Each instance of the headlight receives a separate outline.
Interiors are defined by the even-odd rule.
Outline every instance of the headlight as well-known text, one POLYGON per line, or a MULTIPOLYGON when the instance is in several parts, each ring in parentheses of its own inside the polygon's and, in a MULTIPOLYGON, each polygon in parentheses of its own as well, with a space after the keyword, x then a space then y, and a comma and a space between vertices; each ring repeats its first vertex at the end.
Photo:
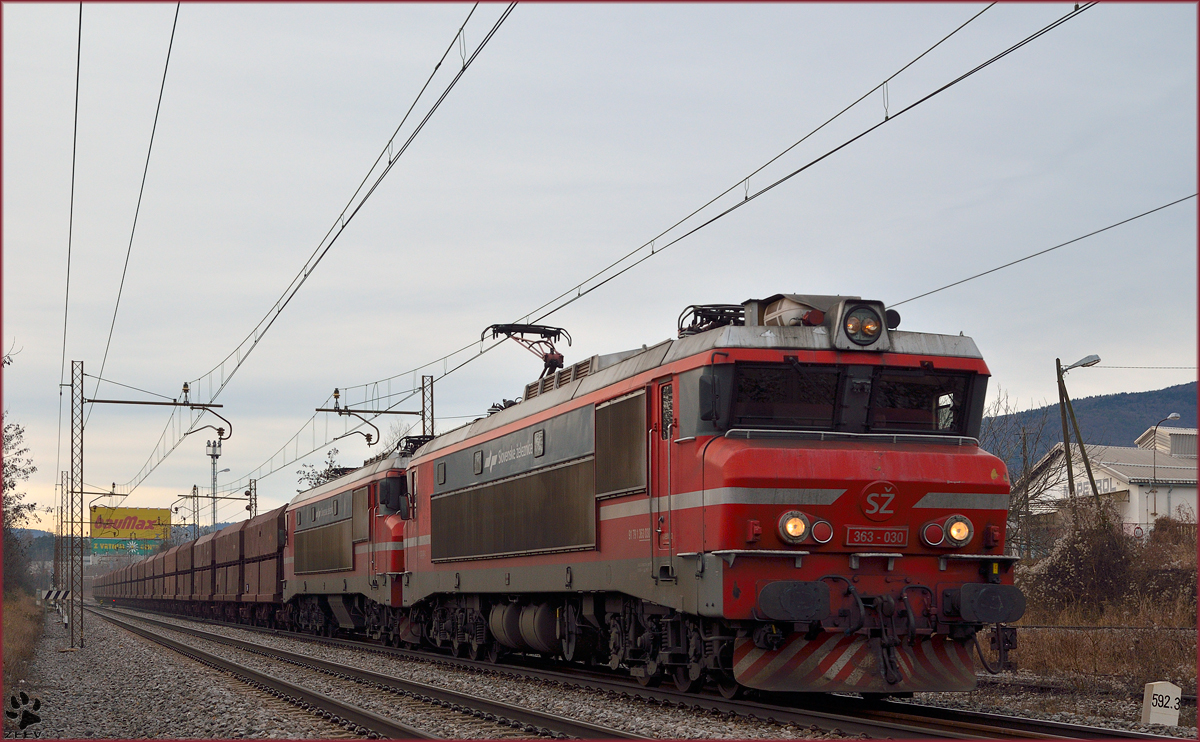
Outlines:
POLYGON ((954 546, 962 546, 966 544, 971 540, 973 533, 973 527, 970 521, 962 515, 955 515, 947 519, 944 526, 946 537, 954 546))
POLYGON ((818 520, 812 524, 811 531, 813 540, 821 544, 828 543, 833 537, 833 527, 828 521, 818 520))
POLYGON ((798 511, 789 511, 781 516, 779 523, 779 534, 785 543, 794 544, 801 543, 807 536, 809 532, 809 523, 807 517, 798 511))
POLYGON ((856 344, 865 346, 873 343, 881 336, 882 323, 877 313, 871 307, 861 306, 851 311, 846 317, 843 323, 843 327, 847 337, 856 344))

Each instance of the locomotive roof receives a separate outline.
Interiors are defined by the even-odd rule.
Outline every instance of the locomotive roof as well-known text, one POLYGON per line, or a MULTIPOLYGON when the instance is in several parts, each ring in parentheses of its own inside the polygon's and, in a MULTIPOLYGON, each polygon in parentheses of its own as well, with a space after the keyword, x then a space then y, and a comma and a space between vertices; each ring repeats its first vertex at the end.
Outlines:
MULTIPOLYGON (((425 455, 469 438, 534 414, 656 367, 721 348, 766 348, 796 350, 834 350, 827 328, 820 326, 725 326, 675 340, 665 340, 653 346, 602 356, 592 356, 591 374, 441 435, 418 450, 419 455, 425 455)), ((891 353, 982 359, 981 354, 971 337, 891 330, 891 353)))
POLYGON ((300 493, 289 502, 289 506, 323 496, 343 488, 359 480, 364 479, 386 470, 406 467, 409 458, 394 452, 392 455, 343 475, 331 481, 300 493))

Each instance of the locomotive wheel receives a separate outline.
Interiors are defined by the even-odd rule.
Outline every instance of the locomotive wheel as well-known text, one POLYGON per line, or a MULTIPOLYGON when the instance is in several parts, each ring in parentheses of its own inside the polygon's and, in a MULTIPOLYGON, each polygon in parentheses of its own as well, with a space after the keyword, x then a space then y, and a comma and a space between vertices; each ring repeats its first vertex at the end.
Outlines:
POLYGON ((643 687, 648 687, 652 688, 657 687, 661 684, 662 676, 661 672, 651 675, 642 675, 636 676, 637 682, 643 687))
POLYGON ((718 689, 721 695, 728 700, 734 700, 743 697, 745 690, 732 676, 722 676, 717 683, 718 689))
POLYGON ((697 693, 704 687, 704 677, 703 672, 698 678, 692 679, 689 667, 685 666, 678 666, 673 669, 673 679, 675 684, 679 691, 686 693, 697 693))
POLYGON ((490 655, 490 646, 487 644, 479 644, 475 642, 470 642, 468 646, 468 658, 474 661, 479 661, 485 657, 490 655))
POLYGON ((487 645, 487 649, 486 658, 488 662, 495 664, 499 662, 501 654, 501 648, 498 642, 494 641, 487 645))

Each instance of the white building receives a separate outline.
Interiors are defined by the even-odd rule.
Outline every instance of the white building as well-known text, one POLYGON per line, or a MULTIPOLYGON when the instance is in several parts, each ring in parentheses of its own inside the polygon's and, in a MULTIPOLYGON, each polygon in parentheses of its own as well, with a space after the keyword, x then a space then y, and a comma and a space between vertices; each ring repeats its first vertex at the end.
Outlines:
MULTIPOLYGON (((1137 447, 1123 447, 1092 445, 1086 447, 1098 491, 1101 497, 1115 502, 1127 530, 1138 536, 1148 533, 1157 517, 1169 516, 1194 521, 1200 509, 1197 502, 1197 429, 1166 428, 1160 426, 1156 434, 1152 427, 1136 439, 1137 447)), ((1092 497, 1091 486, 1077 446, 1072 444, 1072 461, 1076 498, 1092 497)), ((1063 446, 1060 442, 1036 465, 1035 470, 1062 465, 1063 446)), ((1061 482, 1050 495, 1064 504, 1069 496, 1065 473, 1061 482)))

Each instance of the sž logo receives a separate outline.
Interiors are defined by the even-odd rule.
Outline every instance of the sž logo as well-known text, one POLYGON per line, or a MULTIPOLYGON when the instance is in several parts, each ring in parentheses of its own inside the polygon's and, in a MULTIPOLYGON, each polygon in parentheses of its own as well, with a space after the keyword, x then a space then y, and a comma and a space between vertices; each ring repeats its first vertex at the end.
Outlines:
POLYGON ((859 497, 859 505, 862 512, 868 519, 877 522, 885 521, 895 515, 897 507, 896 499, 898 492, 894 484, 884 481, 877 481, 865 486, 859 497))

